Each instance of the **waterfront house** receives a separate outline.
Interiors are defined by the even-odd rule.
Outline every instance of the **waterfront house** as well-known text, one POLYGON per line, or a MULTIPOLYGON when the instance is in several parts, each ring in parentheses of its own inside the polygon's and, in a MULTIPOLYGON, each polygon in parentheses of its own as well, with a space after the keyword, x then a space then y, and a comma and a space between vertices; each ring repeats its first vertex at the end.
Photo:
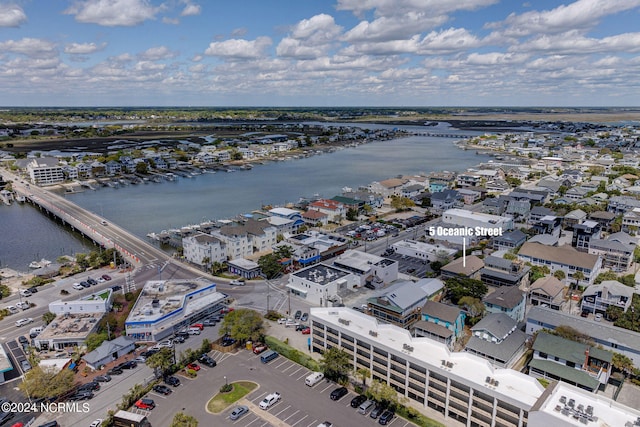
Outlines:
POLYGON ((542 331, 537 334, 533 347, 533 358, 529 363, 529 372, 532 377, 566 382, 583 389, 593 392, 604 390, 611 374, 613 353, 584 343, 573 341, 542 331))
POLYGON ((401 196, 403 187, 407 180, 400 178, 393 178, 381 181, 376 181, 370 184, 369 189, 371 192, 382 195, 384 197, 401 196))
POLYGON ((250 257, 254 251, 259 252, 271 250, 276 241, 277 229, 266 222, 256 220, 251 218, 244 222, 239 224, 226 225, 217 230, 213 231, 212 235, 216 237, 226 244, 227 252, 227 259, 233 259, 250 257))
POLYGON ((305 223, 302 217, 302 213, 297 210, 286 208, 279 207, 275 208, 269 210, 268 212, 270 215, 279 217, 293 221, 293 229, 296 230, 305 223))
POLYGON ((76 167, 74 166, 66 165, 62 167, 63 173, 66 178, 66 179, 73 180, 78 178, 78 171, 76 167))
POLYGON ((441 191, 431 194, 431 211, 437 213, 441 213, 449 209, 450 209, 462 206, 462 198, 457 190, 450 189, 446 189, 441 191))
POLYGON ((95 161, 90 164, 91 170, 91 175, 97 177, 104 176, 106 173, 106 167, 104 163, 97 161, 95 161))
POLYGON ((315 210, 308 210, 302 214, 302 219, 304 223, 311 227, 319 226, 326 226, 329 222, 329 214, 325 213, 315 210))
POLYGON ((503 313, 490 313, 483 318, 471 328, 472 335, 465 346, 464 351, 476 355, 485 359, 497 367, 508 368, 512 367, 519 359, 525 350, 526 334, 517 328, 518 322, 503 313))
POLYGON ((422 308, 422 320, 414 324, 411 332, 413 337, 427 337, 433 339, 446 345, 449 349, 453 349, 454 343, 464 334, 464 324, 466 316, 465 312, 456 306, 433 301, 427 301, 422 308))
POLYGON ((106 174, 110 176, 119 175, 122 171, 122 164, 114 160, 109 161, 105 163, 105 168, 106 174))
POLYGON ((86 163, 81 162, 76 165, 76 168, 78 172, 78 177, 81 178, 87 178, 91 176, 91 167, 90 165, 86 163))
POLYGON ((227 251, 226 244, 220 239, 208 234, 199 233, 194 235, 182 238, 183 255, 186 260, 199 266, 208 267, 215 262, 225 262, 227 259, 227 251))
POLYGON ((578 281, 578 286, 582 287, 587 286, 592 283, 600 271, 601 259, 598 255, 593 255, 578 251, 570 246, 566 245, 557 247, 553 246, 548 246, 538 243, 526 242, 521 248, 518 253, 518 257, 525 262, 540 266, 547 266, 550 270, 552 274, 558 270, 562 270, 569 281, 574 284, 578 281), (573 278, 574 274, 579 271, 582 273, 585 278, 578 280, 573 278))
POLYGON ((513 286, 514 287, 501 287, 483 298, 482 301, 485 307, 486 313, 503 313, 514 319, 517 323, 525 319, 526 297, 524 292, 517 287, 513 286))
POLYGON ((428 175, 429 179, 429 191, 432 193, 440 192, 453 187, 455 184, 456 174, 451 172, 445 171, 440 172, 433 172, 428 175))
POLYGON ((562 310, 566 303, 565 297, 566 287, 564 283, 552 275, 549 275, 538 279, 530 286, 528 295, 529 303, 533 306, 545 306, 555 310, 562 310))
POLYGON ((30 159, 27 165, 27 173, 28 171, 32 183, 38 185, 52 185, 60 183, 64 181, 64 175, 62 167, 59 163, 58 159, 51 157, 42 157, 38 158, 30 159))
POLYGON ((308 210, 312 210, 320 212, 328 215, 328 221, 338 223, 343 220, 346 216, 347 210, 344 204, 328 199, 319 199, 309 204, 308 210))

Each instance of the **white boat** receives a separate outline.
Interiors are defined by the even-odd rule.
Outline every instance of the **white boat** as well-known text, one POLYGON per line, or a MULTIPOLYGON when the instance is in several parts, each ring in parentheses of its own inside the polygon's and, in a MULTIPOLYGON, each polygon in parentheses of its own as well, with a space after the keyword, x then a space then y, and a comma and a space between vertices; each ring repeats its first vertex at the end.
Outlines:
POLYGON ((37 269, 45 267, 51 264, 51 261, 50 261, 43 258, 39 261, 32 261, 29 265, 30 268, 33 269, 37 269))

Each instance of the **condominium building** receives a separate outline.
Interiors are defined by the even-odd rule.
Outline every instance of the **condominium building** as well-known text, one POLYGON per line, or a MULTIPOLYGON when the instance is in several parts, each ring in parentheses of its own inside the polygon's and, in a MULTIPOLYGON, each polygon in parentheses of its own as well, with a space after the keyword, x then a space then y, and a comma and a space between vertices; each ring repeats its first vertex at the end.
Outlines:
POLYGON ((27 166, 27 170, 29 174, 31 182, 38 185, 52 185, 60 183, 65 180, 62 166, 60 166, 57 158, 36 158, 31 160, 27 166))

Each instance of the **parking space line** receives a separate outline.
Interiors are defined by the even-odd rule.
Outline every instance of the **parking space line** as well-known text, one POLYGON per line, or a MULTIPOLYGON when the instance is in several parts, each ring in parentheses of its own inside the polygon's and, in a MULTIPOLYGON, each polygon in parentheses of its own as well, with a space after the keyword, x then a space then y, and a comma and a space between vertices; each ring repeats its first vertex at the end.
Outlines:
POLYGON ((299 412, 300 412, 300 410, 296 410, 295 412, 283 420, 284 421, 286 422, 287 420, 295 415, 299 412))
POLYGON ((284 373, 290 369, 295 367, 297 365, 293 363, 292 364, 283 370, 282 373, 284 373))
MULTIPOLYGON (((292 407, 291 406, 290 404, 289 406, 288 406, 281 411, 273 415, 277 416, 276 417, 282 413, 283 412, 292 407)), ((276 402, 276 404, 274 406, 278 404, 276 402)))
MULTIPOLYGON (((254 419, 255 420, 253 420, 244 426, 247 427, 249 426, 256 421, 261 421, 261 417, 260 419, 256 414, 254 419)), ((241 418, 240 418, 236 421, 237 422, 233 424, 235 424, 241 420, 241 418)))
POLYGON ((315 420, 311 422, 311 423, 306 426, 308 427, 312 427, 314 425, 318 425, 316 424, 318 421, 318 419, 315 419, 315 420))
POLYGON ((308 417, 308 414, 306 415, 302 418, 293 424, 292 423, 291 427, 295 427, 298 423, 302 422, 304 419, 308 417))
POLYGON ((308 376, 309 372, 303 372, 303 374, 296 379, 299 380, 300 380, 305 377, 308 376))
POLYGON ((289 362, 288 358, 287 360, 286 358, 283 362, 278 365, 276 365, 276 368, 281 368, 279 367, 289 362))
POLYGON ((321 393, 325 392, 328 389, 333 387, 334 385, 335 384, 331 384, 331 383, 323 389, 322 388, 321 393))
POLYGON ((301 366, 299 368, 290 374, 289 375, 289 376, 293 376, 294 375, 301 370, 304 370, 305 368, 301 366))

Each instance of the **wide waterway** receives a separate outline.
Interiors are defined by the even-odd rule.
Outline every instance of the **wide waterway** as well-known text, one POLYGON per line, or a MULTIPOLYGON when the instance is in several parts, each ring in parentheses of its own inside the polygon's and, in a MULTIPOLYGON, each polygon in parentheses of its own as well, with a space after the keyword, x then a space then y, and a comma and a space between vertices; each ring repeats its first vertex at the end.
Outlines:
MULTIPOLYGON (((149 233, 210 220, 227 218, 250 212, 266 204, 281 205, 318 194, 329 198, 340 194, 344 186, 354 188, 399 175, 425 173, 444 170, 461 171, 488 160, 489 156, 458 149, 451 138, 413 136, 387 141, 378 141, 321 155, 306 158, 256 165, 252 170, 199 175, 190 179, 180 178, 175 182, 152 183, 101 189, 66 195, 69 199, 142 237, 149 233)), ((30 206, 0 206, 0 264, 25 272, 30 262, 43 257, 52 260, 65 253, 86 252, 91 246, 87 241, 70 233, 30 206)), ((444 130, 426 127, 425 131, 437 131, 444 130)), ((472 132, 458 132, 467 135, 479 134, 472 132)))

